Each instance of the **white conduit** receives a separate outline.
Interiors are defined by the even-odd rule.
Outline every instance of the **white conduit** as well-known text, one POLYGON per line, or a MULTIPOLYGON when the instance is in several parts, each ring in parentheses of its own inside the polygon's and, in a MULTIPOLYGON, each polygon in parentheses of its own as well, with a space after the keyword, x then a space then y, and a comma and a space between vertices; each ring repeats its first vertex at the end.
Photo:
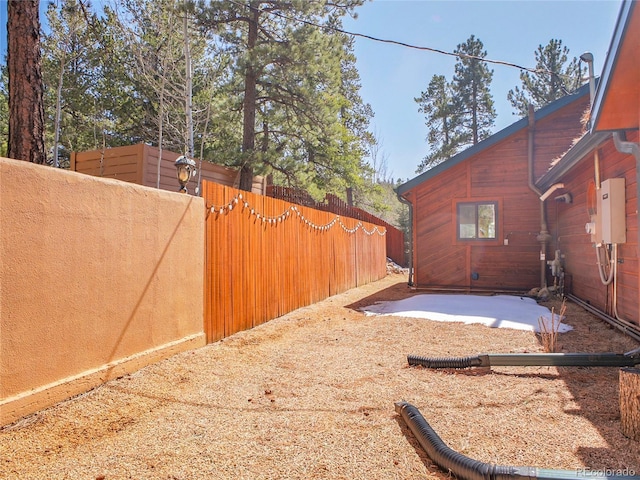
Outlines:
POLYGON ((614 247, 614 260, 615 262, 613 266, 614 273, 613 288, 613 313, 615 318, 620 321, 623 321, 618 314, 617 309, 617 283, 618 285, 617 276, 617 244, 614 244, 613 249, 614 247))
POLYGON ((618 285, 617 276, 617 244, 612 244, 612 257, 610 261, 610 269, 608 277, 606 279, 603 271, 604 267, 600 260, 599 247, 596 245, 596 253, 598 257, 598 268, 601 280, 604 285, 608 285, 613 283, 613 297, 612 301, 613 315, 618 321, 624 321, 619 315, 617 309, 617 283, 618 285))
MULTIPOLYGON (((597 263, 601 281, 604 285, 608 285, 612 283, 614 276, 617 253, 617 246, 615 243, 613 246, 613 257, 609 261, 610 264, 609 273, 606 279, 604 271, 605 266, 601 261, 600 248, 597 244, 595 248, 596 250, 597 263)), ((605 254, 607 251, 606 246, 604 246, 605 254)))

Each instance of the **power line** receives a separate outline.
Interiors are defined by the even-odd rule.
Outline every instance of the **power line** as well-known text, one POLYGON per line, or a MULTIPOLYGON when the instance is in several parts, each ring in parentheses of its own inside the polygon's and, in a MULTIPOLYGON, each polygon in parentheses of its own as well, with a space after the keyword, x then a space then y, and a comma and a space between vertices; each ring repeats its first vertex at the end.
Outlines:
MULTIPOLYGON (((317 28, 325 30, 329 30, 347 35, 366 39, 377 42, 395 45, 407 48, 435 53, 458 58, 465 58, 482 62, 510 67, 535 74, 546 74, 560 77, 564 76, 549 70, 532 68, 523 66, 510 62, 499 60, 495 60, 463 53, 456 53, 430 47, 415 45, 400 41, 389 39, 384 39, 366 34, 348 31, 334 26, 317 24, 308 20, 291 17, 276 11, 271 10, 266 13, 291 21, 302 23, 317 28)), ((245 7, 248 5, 232 0, 229 1, 239 6, 245 7)))

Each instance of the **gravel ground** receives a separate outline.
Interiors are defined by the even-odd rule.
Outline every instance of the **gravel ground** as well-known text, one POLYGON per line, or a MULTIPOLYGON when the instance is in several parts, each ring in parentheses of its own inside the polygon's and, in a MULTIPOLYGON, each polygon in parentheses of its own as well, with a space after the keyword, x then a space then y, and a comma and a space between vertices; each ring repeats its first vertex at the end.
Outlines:
MULTIPOLYGON (((542 352, 538 337, 530 332, 398 317, 364 316, 357 308, 377 301, 403 298, 411 294, 404 275, 390 274, 385 279, 341 294, 203 348, 179 354, 0 429, 0 479, 412 479, 451 478, 431 462, 394 409, 394 402, 405 400, 416 406, 443 440, 456 451, 483 462, 554 469, 630 469, 640 474, 640 445, 621 434, 618 397, 618 372, 616 368, 495 367, 490 370, 437 371, 407 366, 406 355, 461 356, 485 352, 542 352)), ((575 328, 558 339, 563 351, 626 351, 638 346, 574 304, 568 304, 566 322, 575 328)))

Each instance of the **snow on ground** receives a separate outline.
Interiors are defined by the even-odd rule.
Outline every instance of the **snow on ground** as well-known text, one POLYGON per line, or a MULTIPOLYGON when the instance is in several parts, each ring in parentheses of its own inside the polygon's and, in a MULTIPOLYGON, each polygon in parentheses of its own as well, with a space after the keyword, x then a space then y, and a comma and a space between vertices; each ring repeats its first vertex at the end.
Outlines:
MULTIPOLYGON (((433 294, 420 294, 402 300, 381 302, 363 308, 364 313, 368 315, 387 315, 420 318, 444 322, 480 323, 493 328, 509 328, 539 332, 539 318, 543 316, 547 330, 551 331, 551 311, 547 308, 538 304, 534 299, 526 297, 506 295, 485 296, 473 295, 433 294)), ((563 333, 573 329, 571 326, 561 323, 556 331, 563 333)), ((557 327, 558 317, 556 312, 555 321, 557 327)))

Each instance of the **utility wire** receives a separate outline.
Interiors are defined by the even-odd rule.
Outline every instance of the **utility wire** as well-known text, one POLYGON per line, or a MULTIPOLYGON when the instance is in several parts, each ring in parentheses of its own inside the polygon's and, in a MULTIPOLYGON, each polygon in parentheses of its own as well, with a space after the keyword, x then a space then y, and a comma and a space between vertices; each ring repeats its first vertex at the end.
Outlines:
MULTIPOLYGON (((384 39, 365 34, 355 32, 351 32, 331 25, 320 25, 311 21, 292 17, 270 9, 267 13, 291 21, 302 23, 317 28, 336 32, 355 37, 363 38, 377 42, 395 45, 416 50, 427 51, 453 57, 470 59, 492 64, 500 65, 515 68, 538 75, 543 74, 551 75, 560 78, 562 75, 546 69, 539 69, 526 67, 510 62, 498 60, 494 60, 483 57, 461 53, 456 53, 430 47, 421 46, 415 45, 400 41, 388 39, 384 39)), ((245 7, 248 6, 235 0, 230 0, 230 3, 245 7)))

